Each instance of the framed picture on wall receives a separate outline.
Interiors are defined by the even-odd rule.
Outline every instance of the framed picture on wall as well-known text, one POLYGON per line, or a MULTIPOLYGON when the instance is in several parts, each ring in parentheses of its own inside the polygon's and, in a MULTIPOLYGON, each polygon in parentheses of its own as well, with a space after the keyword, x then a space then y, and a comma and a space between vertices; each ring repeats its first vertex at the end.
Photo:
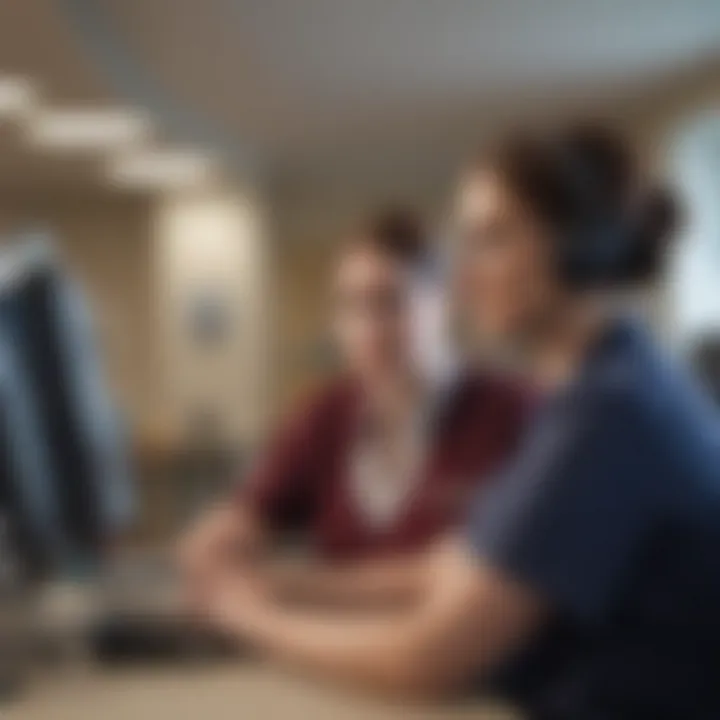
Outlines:
POLYGON ((217 346, 225 343, 233 331, 234 314, 227 298, 217 290, 210 288, 201 288, 194 293, 190 299, 187 312, 187 319, 188 331, 194 343, 201 346, 217 346))

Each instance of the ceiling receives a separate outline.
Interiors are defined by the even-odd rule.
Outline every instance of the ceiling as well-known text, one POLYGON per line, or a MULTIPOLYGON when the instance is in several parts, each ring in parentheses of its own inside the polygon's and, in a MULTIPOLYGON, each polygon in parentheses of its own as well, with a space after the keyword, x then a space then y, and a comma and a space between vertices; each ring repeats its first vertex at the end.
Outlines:
MULTIPOLYGON (((619 107, 683 71, 720 56, 720 3, 716 0, 300 0, 9 0, 0 4, 0 72, 28 74, 38 81, 48 103, 66 104, 134 103, 150 109, 168 140, 211 147, 236 167, 290 178, 356 168, 380 176, 394 163, 441 164, 488 130, 521 117, 539 118, 570 111, 598 112, 619 107)), ((38 159, 24 165, 20 151, 10 180, 0 167, 0 184, 38 181, 38 159)), ((87 181, 97 169, 85 157, 71 175, 87 181)), ((51 158, 47 177, 50 184, 72 160, 51 158)))

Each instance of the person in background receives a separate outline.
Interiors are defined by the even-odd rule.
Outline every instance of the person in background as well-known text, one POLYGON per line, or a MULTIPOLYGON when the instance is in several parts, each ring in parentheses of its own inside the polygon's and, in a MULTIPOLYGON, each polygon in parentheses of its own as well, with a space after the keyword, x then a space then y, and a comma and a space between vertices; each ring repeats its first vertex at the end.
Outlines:
POLYGON ((646 176, 625 144, 608 130, 587 126, 539 136, 523 135, 507 141, 469 170, 461 185, 458 220, 466 257, 462 266, 468 302, 475 310, 478 330, 524 357, 528 374, 544 395, 515 454, 473 509, 465 527, 430 553, 421 598, 409 611, 340 616, 283 607, 241 578, 218 589, 211 606, 217 625, 285 662, 339 680, 396 692, 439 696, 473 682, 516 701, 531 719, 576 720, 663 718, 698 720, 720 717, 720 436, 715 409, 658 348, 641 322, 622 311, 615 291, 655 278, 674 219, 673 199, 646 176))
POLYGON ((417 594, 419 560, 429 543, 460 520, 475 487, 507 457, 517 440, 526 415, 527 395, 510 379, 463 371, 448 350, 447 325, 443 320, 443 293, 422 234, 414 218, 401 210, 382 213, 354 235, 339 256, 333 280, 333 332, 344 369, 285 422, 261 455, 259 462, 231 500, 204 514, 181 542, 181 562, 192 601, 201 609, 215 581, 242 564, 277 595, 303 601, 336 604, 404 604, 417 594), (257 561, 258 552, 292 530, 304 535, 317 564, 257 561))

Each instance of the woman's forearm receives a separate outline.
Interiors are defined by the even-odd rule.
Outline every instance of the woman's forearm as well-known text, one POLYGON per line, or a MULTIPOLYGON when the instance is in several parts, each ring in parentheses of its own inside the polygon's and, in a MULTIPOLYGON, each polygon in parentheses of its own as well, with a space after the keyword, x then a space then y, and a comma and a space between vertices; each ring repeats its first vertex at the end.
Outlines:
POLYGON ((280 663, 341 684, 363 687, 377 692, 418 696, 431 690, 424 672, 427 663, 417 642, 421 636, 416 627, 414 618, 401 613, 383 612, 361 616, 336 616, 296 613, 270 606, 266 606, 245 614, 235 627, 231 618, 224 628, 234 633, 244 642, 248 641, 268 654, 280 663))
POLYGON ((530 591, 478 560, 468 552, 464 542, 452 541, 439 546, 435 557, 426 568, 428 586, 421 600, 413 607, 402 610, 378 610, 352 613, 313 611, 282 607, 246 582, 230 584, 215 599, 212 617, 216 624, 243 641, 248 641, 280 661, 335 680, 377 690, 419 697, 435 697, 453 690, 501 662, 520 647, 541 624, 548 613, 545 603, 530 591))
POLYGON ((363 562, 345 566, 287 563, 270 568, 271 582, 279 600, 287 603, 314 606, 367 609, 378 608, 403 608, 413 604, 422 596, 426 575, 424 571, 426 557, 418 554, 389 559, 363 562))
MULTIPOLYGON (((330 679, 379 691, 418 697, 436 696, 456 686, 459 676, 456 661, 463 656, 462 647, 467 638, 475 638, 456 617, 443 599, 444 593, 455 585, 446 574, 452 563, 440 562, 435 572, 431 556, 419 566, 425 570, 420 596, 413 606, 398 608, 368 608, 359 612, 328 611, 322 608, 294 608, 281 605, 242 580, 226 586, 215 604, 214 620, 224 630, 259 648, 281 662, 330 679)), ((474 613, 475 603, 470 602, 469 609, 474 613)))

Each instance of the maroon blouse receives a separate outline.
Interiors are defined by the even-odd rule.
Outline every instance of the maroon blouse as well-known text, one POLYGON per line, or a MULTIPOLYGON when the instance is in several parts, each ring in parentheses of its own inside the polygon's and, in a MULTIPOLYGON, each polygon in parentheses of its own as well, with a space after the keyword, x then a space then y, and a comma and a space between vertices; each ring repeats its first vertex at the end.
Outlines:
POLYGON ((314 550, 328 560, 351 560, 418 550, 462 520, 470 499, 491 473, 511 452, 522 428, 529 408, 528 395, 522 388, 505 380, 487 376, 475 376, 459 381, 435 416, 432 443, 413 496, 389 525, 378 530, 356 505, 349 483, 350 459, 360 398, 354 386, 346 381, 338 381, 327 387, 301 409, 271 441, 259 464, 240 488, 237 498, 253 507, 265 521, 278 530, 300 529, 307 533, 314 550))

